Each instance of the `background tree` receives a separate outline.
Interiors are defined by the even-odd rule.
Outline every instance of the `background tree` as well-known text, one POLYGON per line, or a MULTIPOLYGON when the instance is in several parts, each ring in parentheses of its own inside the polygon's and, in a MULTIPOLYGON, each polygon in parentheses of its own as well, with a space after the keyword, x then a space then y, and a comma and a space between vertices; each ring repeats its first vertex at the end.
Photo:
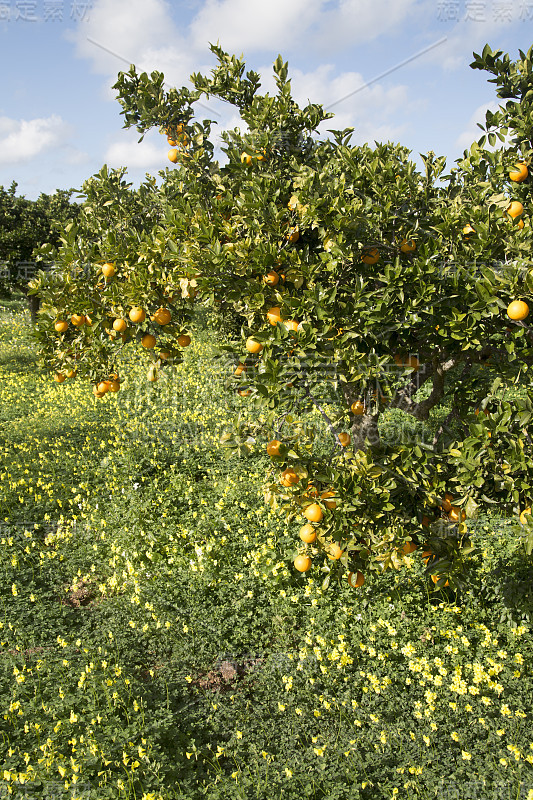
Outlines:
MULTIPOLYGON (((190 341, 187 330, 195 300, 213 308, 229 308, 242 319, 239 340, 221 342, 221 351, 233 355, 238 390, 266 414, 272 470, 268 496, 273 507, 282 505, 290 519, 305 521, 296 569, 303 571, 320 564, 325 584, 346 574, 355 587, 372 571, 400 567, 409 553, 421 546, 435 585, 462 588, 471 547, 465 519, 491 503, 518 513, 531 506, 533 458, 527 426, 533 409, 528 377, 533 361, 533 335, 527 321, 532 292, 530 205, 533 102, 531 49, 515 62, 486 46, 471 66, 494 73, 498 96, 509 100, 496 114, 488 112, 483 134, 446 175, 445 159, 428 152, 419 171, 404 147, 395 144, 351 145, 352 129, 331 131, 332 139, 320 140, 315 131, 330 116, 314 103, 300 109, 291 96, 287 65, 279 56, 274 65, 277 94, 259 95, 259 75, 245 71, 244 62, 212 45, 219 62, 210 77, 194 74, 191 89, 163 91, 163 74, 121 73, 116 85, 127 127, 136 126, 141 136, 156 125, 167 135, 174 165, 159 192, 152 183, 134 193, 104 172, 89 181, 82 225, 69 225, 56 257, 65 269, 33 282, 46 307, 38 330, 43 352, 60 382, 74 362, 102 397, 115 379, 118 352, 134 338, 154 354, 147 378, 154 381, 190 341), (237 108, 248 129, 222 132, 224 165, 215 160, 210 120, 194 120, 194 104, 201 96, 222 98, 237 108), (124 208, 133 198, 148 210, 147 225, 124 224, 124 208), (397 421, 394 435, 382 435, 391 419, 397 421), (101 208, 110 209, 106 226, 98 222, 101 208)), ((531 514, 523 515, 528 555, 533 545, 531 514)), ((225 446, 237 446, 228 433, 225 446)))
MULTIPOLYGON (((0 185, 0 292, 5 296, 9 296, 15 291, 27 292, 27 285, 36 270, 36 250, 46 243, 57 245, 65 225, 78 214, 79 205, 70 201, 73 190, 59 190, 51 195, 42 193, 35 202, 16 195, 17 184, 14 180, 8 190, 0 185)), ((34 295, 30 300, 30 308, 34 317, 38 307, 38 298, 34 295)))

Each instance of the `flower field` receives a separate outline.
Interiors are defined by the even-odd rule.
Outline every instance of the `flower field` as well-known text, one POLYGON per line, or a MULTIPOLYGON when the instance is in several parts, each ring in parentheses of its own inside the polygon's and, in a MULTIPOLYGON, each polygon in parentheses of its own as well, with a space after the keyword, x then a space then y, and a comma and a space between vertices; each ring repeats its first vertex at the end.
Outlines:
POLYGON ((436 798, 444 800, 533 800, 533 642, 532 569, 515 553, 521 526, 495 513, 469 522, 474 553, 469 590, 459 597, 445 589, 436 592, 417 551, 405 559, 405 568, 368 576, 362 588, 333 583, 324 591, 318 566, 303 576, 293 568, 300 524, 271 509, 264 497, 271 464, 265 450, 267 432, 238 451, 224 450, 219 440, 237 417, 260 429, 254 406, 230 388, 223 360, 215 358, 214 334, 199 327, 182 363, 164 373, 157 383, 147 383, 144 363, 124 364, 125 379, 119 393, 96 400, 87 383, 74 379, 57 386, 38 365, 28 317, 18 306, 0 310, 0 598, 0 722, 0 797, 162 800, 216 800, 436 798))

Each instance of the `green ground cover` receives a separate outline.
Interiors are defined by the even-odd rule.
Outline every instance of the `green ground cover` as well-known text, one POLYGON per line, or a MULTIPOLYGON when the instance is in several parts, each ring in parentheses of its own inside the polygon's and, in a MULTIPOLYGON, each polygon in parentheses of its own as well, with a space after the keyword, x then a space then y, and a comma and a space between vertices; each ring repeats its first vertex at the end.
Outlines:
POLYGON ((13 303, 0 313, 0 722, 0 797, 160 800, 218 798, 446 798, 533 798, 531 570, 516 550, 521 526, 497 513, 467 522, 475 550, 467 591, 460 598, 446 590, 435 591, 417 551, 400 570, 369 577, 360 589, 334 584, 324 593, 319 569, 298 576, 291 564, 298 547, 298 524, 270 511, 263 487, 270 465, 261 438, 247 455, 223 454, 219 439, 235 416, 261 428, 252 406, 229 388, 224 362, 214 358, 213 335, 199 329, 183 363, 151 385, 145 381, 146 366, 129 363, 120 393, 97 401, 86 384, 74 379, 58 386, 38 367, 27 312, 13 303))

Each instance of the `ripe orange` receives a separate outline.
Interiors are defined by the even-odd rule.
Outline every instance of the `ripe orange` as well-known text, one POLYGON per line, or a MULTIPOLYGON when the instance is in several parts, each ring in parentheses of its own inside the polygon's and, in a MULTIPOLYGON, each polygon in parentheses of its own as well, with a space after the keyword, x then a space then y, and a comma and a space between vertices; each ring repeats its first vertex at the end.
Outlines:
POLYGON ((188 347, 191 343, 191 338, 189 335, 183 334, 178 337, 177 342, 180 347, 188 347))
POLYGON ((149 334, 146 334, 142 337, 141 342, 142 346, 148 349, 154 348, 156 343, 156 339, 154 335, 147 333, 149 334))
POLYGON ((361 260, 366 264, 371 264, 369 265, 375 264, 379 260, 380 256, 379 250, 376 248, 372 248, 368 250, 361 256, 361 260))
POLYGON ((523 162, 519 162, 515 165, 517 170, 509 172, 509 177, 511 181, 518 182, 523 182, 527 178, 528 174, 528 169, 527 165, 523 162))
POLYGON ((428 562, 432 556, 433 555, 432 551, 428 550, 424 550, 422 553, 422 557, 425 564, 427 565, 428 562))
POLYGON ((522 511, 519 517, 519 520, 522 525, 526 525, 526 515, 531 515, 531 508, 529 507, 522 511))
POLYGON ((280 456, 280 447, 282 446, 282 442, 276 439, 274 439, 267 444, 266 448, 268 456, 280 456))
POLYGON ((120 380, 116 378, 108 382, 108 390, 111 392, 115 393, 119 391, 120 389, 120 380))
POLYGON ((55 330, 60 333, 65 332, 68 328, 68 322, 65 320, 57 320, 54 325, 55 330))
POLYGON ((406 253, 410 253, 415 251, 416 249, 416 245, 414 241, 412 239, 408 241, 405 239, 403 239, 400 245, 400 248, 401 252, 406 253))
POLYGON ((343 554, 343 551, 339 545, 335 542, 330 544, 327 550, 329 558, 333 560, 339 560, 343 554))
POLYGON ((303 526, 300 530, 299 534, 302 541, 308 544, 312 543, 317 539, 317 534, 315 529, 312 525, 308 523, 303 526))
POLYGON ((348 573, 347 578, 349 585, 353 588, 359 588, 364 584, 365 580, 364 576, 359 570, 355 573, 351 572, 348 573))
POLYGON ((107 262, 105 263, 104 263, 101 269, 103 275, 107 278, 108 278, 112 277, 115 273, 116 272, 114 264, 111 262, 107 262))
POLYGON ((171 320, 171 314, 169 310, 165 308, 159 308, 154 314, 154 319, 158 324, 162 326, 168 324, 171 320))
POLYGON ((514 219, 522 215, 524 210, 522 203, 518 201, 512 201, 506 210, 510 217, 514 219))
POLYGON ((66 377, 68 378, 72 378, 76 376, 77 374, 77 370, 75 369, 69 369, 68 371, 67 369, 66 377))
POLYGON ((519 300, 515 300, 510 303, 507 309, 507 314, 511 319, 520 321, 524 319, 528 316, 529 312, 529 306, 523 301, 519 300))
POLYGON ((403 545, 401 549, 404 554, 406 555, 410 554, 416 550, 417 549, 417 545, 413 542, 412 541, 408 541, 403 545))
POLYGON ((168 151, 168 158, 172 163, 176 163, 178 159, 178 150, 175 148, 173 148, 168 151))
POLYGON ((271 269, 263 279, 266 284, 272 287, 276 286, 279 281, 279 276, 277 272, 271 269))
POLYGON ((159 358, 162 360, 166 360, 171 357, 171 352, 167 350, 161 350, 159 354, 159 358))
POLYGON ((329 500, 325 498, 335 497, 336 495, 334 491, 328 490, 330 491, 325 491, 320 494, 320 498, 323 500, 324 504, 328 509, 333 510, 336 508, 337 504, 335 500, 329 500))
POLYGON ((318 497, 318 491, 316 487, 311 483, 313 482, 308 482, 307 490, 305 494, 307 496, 315 498, 318 497))
POLYGON ((100 398, 104 396, 105 392, 100 392, 97 385, 94 385, 93 388, 93 395, 94 393, 95 397, 100 398))
POLYGON ((423 515, 422 519, 421 524, 423 527, 429 527, 431 519, 426 515, 423 515))
POLYGON ((287 233, 286 238, 290 244, 295 243, 300 238, 300 234, 299 229, 296 225, 296 227, 291 227, 287 233))
POLYGON ((299 324, 297 320, 289 320, 284 323, 287 329, 292 331, 297 332, 299 324))
POLYGON ((116 318, 118 319, 115 319, 112 326, 114 330, 120 333, 122 333, 126 330, 127 326, 127 324, 125 320, 121 318, 116 318))
POLYGON ((246 342, 246 349, 251 353, 256 353, 260 352, 263 348, 262 344, 256 341, 251 337, 249 337, 246 342))
POLYGON ((300 572, 305 572, 309 570, 311 566, 311 560, 308 555, 300 554, 295 559, 293 563, 295 568, 300 572))
POLYGON ((355 415, 363 415, 364 413, 365 407, 363 402, 359 400, 358 400, 353 403, 352 404, 350 408, 352 413, 355 415))
POLYGON ((280 307, 271 307, 268 311, 266 316, 271 325, 275 326, 278 322, 282 322, 281 312, 280 307))
POLYGON ((71 317, 71 321, 74 326, 82 326, 85 322, 85 316, 82 314, 73 314, 71 317))
POLYGON ((475 230, 469 222, 463 229, 462 233, 466 236, 475 233, 475 230))
POLYGON ((466 512, 459 507, 455 506, 452 506, 449 512, 449 519, 453 522, 457 522, 466 520, 466 512))
MULTIPOLYGON (((431 577, 432 580, 435 585, 438 581, 439 581, 441 576, 432 574, 431 577)), ((449 586, 449 582, 447 579, 443 587, 447 587, 449 586)))
POLYGON ((451 512, 453 496, 446 492, 443 500, 441 504, 440 504, 442 509, 447 513, 451 512))
POLYGON ((141 323, 145 321, 146 315, 145 311, 140 307, 132 307, 129 312, 129 317, 132 322, 137 323, 141 323))
POLYGON ((241 375, 244 372, 246 372, 246 366, 242 364, 238 364, 234 372, 234 375, 237 376, 241 375))
POLYGON ((299 482, 300 476, 291 468, 287 468, 281 473, 280 480, 281 484, 286 487, 293 485, 299 482))
POLYGON ((249 154, 245 152, 244 151, 241 155, 241 163, 245 163, 246 165, 250 165, 252 161, 252 156, 249 154))
POLYGON ((61 373, 56 373, 54 377, 54 381, 58 383, 63 383, 65 380, 65 375, 61 373))
POLYGON ((103 395, 104 394, 109 390, 108 382, 106 381, 102 381, 97 384, 96 389, 99 393, 103 395))
POLYGON ((321 508, 317 503, 313 503, 306 508, 303 514, 309 522, 320 522, 323 517, 323 513, 321 508))
POLYGON ((351 435, 346 432, 342 432, 344 433, 340 433, 338 438, 340 442, 343 447, 347 447, 351 442, 351 435))
POLYGON ((419 362, 417 357, 412 355, 407 359, 404 358, 398 354, 394 354, 394 360, 397 365, 406 368, 411 368, 416 372, 419 368, 419 362))
POLYGON ((520 219, 517 225, 517 228, 521 230, 522 229, 524 228, 524 221, 521 219, 520 219))

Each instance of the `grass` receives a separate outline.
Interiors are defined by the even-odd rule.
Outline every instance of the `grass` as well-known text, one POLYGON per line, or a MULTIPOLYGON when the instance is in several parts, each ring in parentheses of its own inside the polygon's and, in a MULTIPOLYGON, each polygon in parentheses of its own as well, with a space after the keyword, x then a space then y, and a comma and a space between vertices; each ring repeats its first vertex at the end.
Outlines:
POLYGON ((147 386, 144 368, 132 363, 120 394, 97 401, 87 385, 77 379, 58 386, 36 366, 27 313, 18 305, 3 309, 0 318, 1 473, 0 478, 0 689, 2 721, 0 795, 10 797, 161 800, 307 798, 533 798, 531 570, 516 553, 516 522, 495 513, 472 521, 470 529, 476 549, 469 591, 461 598, 431 589, 416 552, 403 570, 369 578, 360 590, 336 584, 323 593, 319 570, 300 577, 290 566, 298 545, 297 525, 268 510, 263 485, 269 465, 261 439, 246 458, 222 451, 218 439, 236 413, 251 424, 260 424, 248 402, 229 391, 209 333, 199 331, 176 372, 147 386))

